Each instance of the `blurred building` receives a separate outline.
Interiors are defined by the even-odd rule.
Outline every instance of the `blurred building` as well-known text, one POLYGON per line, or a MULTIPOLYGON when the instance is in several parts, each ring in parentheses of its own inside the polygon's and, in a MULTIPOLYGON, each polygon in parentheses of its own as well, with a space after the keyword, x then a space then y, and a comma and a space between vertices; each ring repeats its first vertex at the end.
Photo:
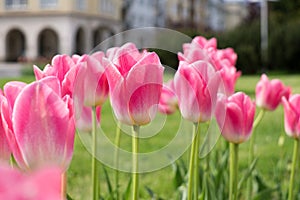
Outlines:
POLYGON ((127 29, 145 27, 165 27, 177 29, 186 28, 191 28, 205 30, 207 29, 215 31, 222 31, 230 29, 234 27, 247 17, 248 13, 247 6, 248 5, 246 0, 240 0, 236 1, 232 0, 124 0, 124 28, 127 29))
POLYGON ((76 53, 80 54, 87 53, 94 47, 106 38, 121 31, 122 27, 121 18, 122 0, 31 0, 2 0, 0 6, 0 60, 11 61, 15 61, 23 59, 51 58, 55 53, 70 54, 76 53))
POLYGON ((166 11, 166 24, 168 27, 181 28, 191 28, 203 30, 223 31, 231 29, 235 27, 243 21, 248 15, 248 4, 246 0, 235 1, 221 0, 167 0, 166 11))
POLYGON ((166 0, 124 0, 124 7, 126 7, 126 13, 124 17, 124 28, 125 30, 134 28, 147 27, 164 27, 165 25, 165 10, 166 0))
POLYGON ((165 6, 166 0, 123 0, 123 29, 125 30, 124 34, 124 40, 133 42, 139 47, 151 46, 155 43, 156 39, 156 34, 149 30, 151 29, 144 30, 126 31, 127 30, 146 27, 165 27, 165 6))

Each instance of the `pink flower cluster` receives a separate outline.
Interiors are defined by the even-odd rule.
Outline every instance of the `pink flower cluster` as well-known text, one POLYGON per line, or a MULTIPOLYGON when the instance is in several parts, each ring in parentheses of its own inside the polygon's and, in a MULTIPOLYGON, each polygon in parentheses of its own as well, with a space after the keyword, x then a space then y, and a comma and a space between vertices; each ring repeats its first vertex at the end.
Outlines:
MULTIPOLYGON (((134 44, 128 43, 120 47, 115 47, 103 52, 97 52, 91 55, 77 56, 58 55, 53 58, 52 63, 48 65, 42 70, 35 66, 34 70, 36 81, 29 84, 13 81, 5 84, 3 93, 0 89, 0 163, 8 163, 11 153, 18 166, 23 170, 29 172, 43 169, 49 166, 56 166, 61 170, 59 176, 67 169, 72 159, 75 130, 75 123, 79 130, 89 131, 91 127, 91 112, 94 107, 97 111, 98 122, 100 122, 101 107, 110 94, 110 102, 117 120, 128 125, 144 125, 150 123, 158 110, 165 114, 173 114, 178 108, 185 119, 195 123, 207 122, 215 115, 224 139, 234 143, 240 143, 246 141, 251 135, 255 113, 255 103, 246 94, 241 92, 235 93, 234 89, 237 79, 242 74, 235 68, 237 56, 232 48, 222 49, 217 49, 217 42, 215 38, 208 40, 200 36, 194 38, 191 43, 183 44, 183 53, 177 53, 180 63, 174 79, 163 85, 163 73, 164 69, 157 54, 152 52, 138 50, 134 44)), ((285 111, 285 125, 287 133, 293 137, 299 137, 300 99, 299 95, 295 95, 289 98, 290 89, 284 86, 280 80, 269 81, 266 75, 262 75, 261 79, 256 88, 256 104, 263 109, 270 110, 275 110, 282 99, 285 111)), ((40 180, 38 175, 34 175, 28 180, 17 171, 0 167, 0 175, 6 173, 7 177, 11 176, 11 181, 22 180, 17 184, 22 188, 32 186, 39 190, 40 186, 36 184, 35 180, 40 180)), ((11 194, 2 192, 6 185, 0 181, 0 198, 11 194)), ((59 184, 55 178, 53 182, 55 189, 59 184)), ((58 199, 54 197, 50 199, 58 199)))

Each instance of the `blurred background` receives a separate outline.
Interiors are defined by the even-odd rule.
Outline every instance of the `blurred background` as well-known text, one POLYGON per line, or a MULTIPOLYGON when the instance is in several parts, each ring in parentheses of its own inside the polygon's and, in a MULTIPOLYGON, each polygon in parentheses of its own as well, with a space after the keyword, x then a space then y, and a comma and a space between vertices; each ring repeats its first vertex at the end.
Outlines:
MULTIPOLYGON (((238 54, 237 68, 245 74, 250 73, 259 73, 267 71, 290 72, 300 72, 300 0, 191 0, 3 0, 0 4, 0 60, 0 66, 7 66, 11 63, 18 64, 47 63, 56 54, 81 54, 88 53, 100 43, 111 36, 129 29, 147 27, 163 27, 179 31, 191 37, 201 35, 210 38, 215 36, 218 40, 218 48, 232 47, 238 54)), ((157 50, 164 63, 174 68, 177 68, 177 59, 174 53, 157 50)), ((125 40, 119 39, 111 40, 105 45, 110 46, 121 45, 125 40)), ((155 40, 155 37, 150 39, 155 40)))

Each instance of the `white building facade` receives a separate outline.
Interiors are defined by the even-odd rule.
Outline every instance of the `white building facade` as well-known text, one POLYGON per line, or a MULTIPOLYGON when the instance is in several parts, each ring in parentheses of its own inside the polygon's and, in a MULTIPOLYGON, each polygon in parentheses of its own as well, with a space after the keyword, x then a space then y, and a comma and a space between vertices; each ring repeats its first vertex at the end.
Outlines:
POLYGON ((0 6, 0 61, 11 61, 44 59, 48 59, 57 53, 64 54, 69 54, 77 53, 79 54, 88 53, 103 40, 110 36, 120 32, 122 28, 121 23, 121 12, 122 0, 89 0, 91 1, 82 0, 3 0, 0 6))

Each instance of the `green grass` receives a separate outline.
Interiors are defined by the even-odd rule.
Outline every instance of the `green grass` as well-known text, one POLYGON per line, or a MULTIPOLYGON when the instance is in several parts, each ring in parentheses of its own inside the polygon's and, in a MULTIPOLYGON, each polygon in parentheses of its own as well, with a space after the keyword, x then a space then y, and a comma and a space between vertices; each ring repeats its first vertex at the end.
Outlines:
MULTIPOLYGON (((276 185, 275 178, 278 178, 278 172, 274 171, 281 160, 283 164, 291 160, 292 154, 292 148, 293 140, 285 135, 283 123, 283 110, 281 106, 275 112, 267 112, 255 132, 256 136, 255 150, 256 154, 259 158, 257 165, 257 171, 262 174, 269 185, 276 185), (280 136, 284 136, 284 145, 279 147, 278 142, 280 136)), ((68 174, 68 193, 75 199, 89 199, 91 191, 90 186, 91 181, 90 172, 90 163, 91 157, 77 135, 75 142, 75 147, 73 159, 68 174)), ((173 183, 173 175, 171 165, 160 170, 143 174, 140 177, 140 188, 142 199, 150 199, 145 189, 146 186, 149 187, 162 198, 167 199, 171 199, 175 189, 173 183)), ((141 152, 147 152, 162 148, 174 137, 175 131, 179 127, 180 117, 179 111, 176 114, 168 117, 164 127, 160 133, 148 139, 142 139, 140 144, 141 152)), ((107 137, 113 142, 115 131, 115 121, 112 115, 112 111, 107 101, 102 109, 102 114, 101 119, 102 127, 107 137)), ((236 87, 236 91, 243 91, 254 98, 255 92, 255 85, 260 78, 257 74, 250 76, 242 76, 238 81, 236 87)), ((293 93, 300 93, 300 75, 273 75, 268 78, 279 78, 287 85, 291 86, 293 93)), ((243 171, 247 166, 247 159, 249 142, 240 145, 241 149, 240 156, 240 169, 243 171)), ((131 152, 131 143, 129 135, 122 134, 121 148, 131 152)), ((131 174, 120 172, 120 178, 121 186, 120 190, 124 191, 131 174)), ((108 189, 105 180, 103 169, 101 169, 101 184, 102 194, 108 194, 108 189)), ((18 79, 28 83, 34 79, 29 76, 18 79)), ((10 78, 0 80, 0 86, 3 87, 4 83, 10 80, 10 78)), ((283 177, 282 181, 286 182, 288 177, 287 170, 281 178, 283 177)), ((113 170, 107 169, 113 182, 113 170)), ((187 153, 185 153, 182 159, 187 160, 187 153)), ((288 169, 289 165, 282 167, 288 169)), ((113 156, 113 152, 109 153, 113 156)))

